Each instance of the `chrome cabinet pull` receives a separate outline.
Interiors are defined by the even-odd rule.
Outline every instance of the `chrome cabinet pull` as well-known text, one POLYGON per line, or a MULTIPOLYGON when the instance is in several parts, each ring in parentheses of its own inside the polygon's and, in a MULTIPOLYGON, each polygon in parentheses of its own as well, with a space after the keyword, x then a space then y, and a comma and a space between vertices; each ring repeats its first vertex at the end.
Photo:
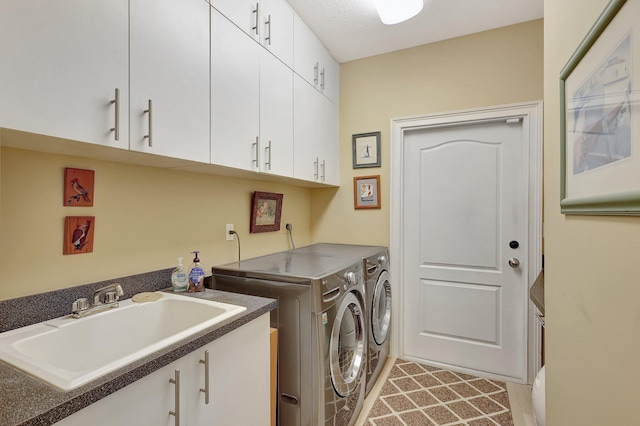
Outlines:
POLYGON ((314 179, 317 180, 318 180, 319 171, 318 173, 319 158, 317 156, 316 159, 314 162, 314 168, 315 170, 314 175, 314 179))
POLYGON ((180 370, 176 369, 174 373, 174 379, 169 379, 169 382, 175 385, 175 411, 169 411, 169 414, 175 416, 175 426, 180 426, 180 370))
POLYGON ((323 68, 320 74, 321 78, 321 82, 320 85, 322 90, 324 91, 325 87, 325 68, 323 68))
POLYGON ((268 159, 265 163, 265 167, 266 166, 268 170, 271 170, 271 159, 272 147, 272 143, 270 139, 268 142, 268 146, 264 149, 268 151, 267 158, 268 159))
POLYGON ((120 126, 119 120, 120 110, 120 92, 119 88, 115 88, 115 92, 114 99, 110 101, 110 104, 115 104, 115 114, 114 127, 109 130, 114 132, 114 139, 119 142, 120 126))
POLYGON ((323 160, 321 166, 322 173, 321 174, 321 181, 325 182, 325 170, 326 166, 325 164, 325 160, 323 160))
POLYGON ((314 85, 318 86, 318 78, 319 64, 320 63, 316 62, 314 68, 314 85))
POLYGON ((255 165, 256 168, 259 167, 259 138, 257 135, 255 143, 251 143, 254 148, 254 154, 255 158, 252 161, 255 165))
POLYGON ((268 45, 271 45, 271 15, 269 14, 266 22, 267 28, 267 36, 265 37, 265 41, 268 41, 268 45))
POLYGON ((253 12, 255 15, 255 26, 251 28, 254 30, 255 30, 255 34, 258 35, 259 33, 259 3, 256 3, 256 7, 254 11, 253 12))
POLYGON ((209 404, 210 387, 209 378, 209 351, 205 350, 204 356, 204 360, 199 360, 199 364, 204 364, 204 371, 205 387, 198 389, 205 394, 205 405, 209 404))
POLYGON ((148 101, 148 108, 142 112, 148 114, 148 134, 143 136, 143 138, 148 140, 148 146, 151 147, 153 146, 152 129, 152 123, 153 125, 152 116, 152 101, 150 98, 148 101))

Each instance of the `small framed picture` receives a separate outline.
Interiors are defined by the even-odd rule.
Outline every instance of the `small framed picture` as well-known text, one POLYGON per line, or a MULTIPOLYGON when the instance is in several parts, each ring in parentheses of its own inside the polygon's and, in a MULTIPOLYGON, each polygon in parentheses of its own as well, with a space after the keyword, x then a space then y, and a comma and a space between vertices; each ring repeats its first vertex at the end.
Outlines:
POLYGON ((381 132, 371 132, 369 133, 356 134, 352 136, 353 144, 353 168, 365 168, 380 167, 381 165, 380 153, 381 141, 380 142, 381 132))
POLYGON ((64 231, 63 254, 64 255, 91 253, 93 252, 93 248, 95 221, 95 216, 67 216, 65 219, 64 231))
POLYGON ((65 168, 64 178, 63 199, 63 206, 75 206, 88 207, 93 206, 94 194, 94 170, 89 170, 70 168, 65 168))
POLYGON ((251 216, 250 229, 250 233, 270 232, 279 231, 280 227, 283 199, 283 194, 256 191, 253 195, 251 216))
POLYGON ((381 203, 379 190, 380 184, 380 175, 368 176, 354 177, 354 209, 381 209, 381 203))

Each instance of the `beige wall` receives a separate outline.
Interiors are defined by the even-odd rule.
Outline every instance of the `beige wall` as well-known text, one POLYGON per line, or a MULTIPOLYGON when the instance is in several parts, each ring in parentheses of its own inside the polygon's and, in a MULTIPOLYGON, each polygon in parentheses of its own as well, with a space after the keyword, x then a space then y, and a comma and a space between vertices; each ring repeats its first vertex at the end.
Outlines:
POLYGON ((640 369, 640 286, 638 282, 638 256, 640 252, 640 218, 587 217, 560 215, 559 102, 558 80, 560 71, 609 0, 545 0, 545 59, 545 132, 544 136, 545 216, 545 276, 547 391, 547 426, 581 425, 586 426, 639 424, 638 400, 640 369))
POLYGON ((224 240, 225 223, 234 223, 241 237, 242 257, 246 258, 289 248, 289 239, 283 228, 281 232, 249 234, 251 196, 254 190, 284 193, 282 224, 289 222, 294 225, 294 238, 297 245, 310 244, 310 189, 276 183, 236 179, 22 150, 4 147, 1 154, 1 186, 2 208, 0 212, 0 300, 175 266, 177 256, 185 257, 185 267, 191 262, 190 251, 200 249, 202 263, 210 270, 210 266, 237 260, 237 243, 224 240), (95 170, 95 207, 62 207, 63 174, 65 166, 95 170), (94 253, 62 256, 64 216, 96 216, 94 253))
POLYGON ((312 240, 389 245, 390 119, 399 117, 505 104, 543 99, 542 59, 543 51, 543 21, 537 20, 521 24, 360 60, 341 64, 340 142, 341 146, 341 189, 314 190, 312 194, 312 240), (354 169, 352 167, 352 134, 382 131, 382 168, 354 169), (381 175, 382 210, 353 210, 353 176, 381 175))

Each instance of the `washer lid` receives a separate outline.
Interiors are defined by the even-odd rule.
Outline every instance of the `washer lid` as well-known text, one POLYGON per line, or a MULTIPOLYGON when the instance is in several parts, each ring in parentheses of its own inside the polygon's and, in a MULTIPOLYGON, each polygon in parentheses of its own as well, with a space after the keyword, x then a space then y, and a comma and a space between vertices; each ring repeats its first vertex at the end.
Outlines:
POLYGON ((299 282, 303 280, 311 280, 324 278, 340 270, 352 266, 348 259, 324 254, 298 253, 291 251, 286 251, 255 258, 213 267, 213 273, 221 275, 239 275, 258 279, 269 278, 276 279, 280 281, 299 282))

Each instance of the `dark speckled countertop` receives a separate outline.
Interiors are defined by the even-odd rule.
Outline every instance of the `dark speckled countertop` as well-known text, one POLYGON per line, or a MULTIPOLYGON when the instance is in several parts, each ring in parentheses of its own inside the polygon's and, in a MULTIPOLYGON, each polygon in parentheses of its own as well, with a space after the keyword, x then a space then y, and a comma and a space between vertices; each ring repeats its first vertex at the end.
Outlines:
POLYGON ((97 401, 137 380, 182 357, 258 317, 275 309, 276 300, 208 289, 202 293, 184 294, 188 297, 195 297, 243 306, 247 308, 245 311, 185 339, 69 392, 64 392, 26 374, 0 360, 0 425, 5 426, 50 425, 71 414, 97 401))

